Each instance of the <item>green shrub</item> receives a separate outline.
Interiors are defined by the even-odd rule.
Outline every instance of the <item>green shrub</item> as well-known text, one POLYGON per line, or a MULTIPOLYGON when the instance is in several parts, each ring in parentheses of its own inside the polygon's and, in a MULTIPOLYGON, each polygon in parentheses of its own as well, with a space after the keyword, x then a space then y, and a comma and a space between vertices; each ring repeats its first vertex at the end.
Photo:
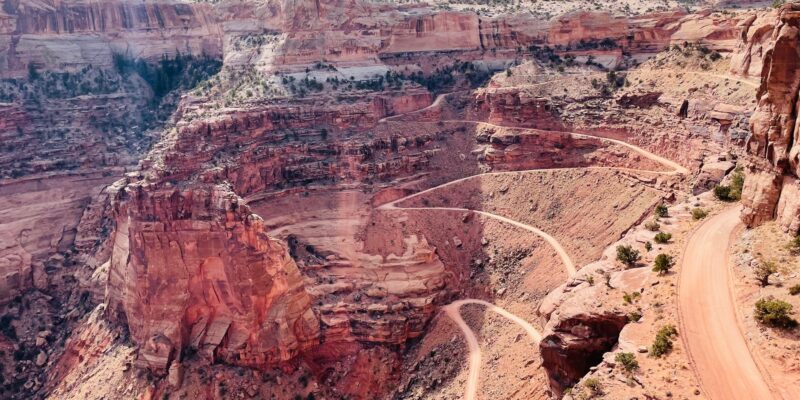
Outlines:
POLYGON ((652 246, 651 242, 647 241, 644 245, 645 250, 649 252, 650 251, 652 250, 652 246))
POLYGON ((723 201, 731 201, 731 193, 730 195, 731 190, 730 186, 722 185, 716 185, 714 188, 714 194, 717 199, 723 201))
POLYGON ((639 261, 641 257, 638 250, 634 250, 630 245, 621 245, 616 247, 616 259, 621 262, 628 267, 632 267, 639 261))
POLYGON ((637 322, 642 319, 642 314, 639 310, 635 310, 628 313, 628 319, 633 322, 637 322))
POLYGON ((716 198, 722 201, 737 201, 741 199, 742 190, 745 178, 741 167, 737 167, 731 175, 731 185, 718 185, 714 187, 714 194, 716 198))
POLYGON ((650 230, 651 231, 656 232, 660 229, 660 225, 657 221, 653 220, 654 221, 649 221, 644 225, 646 229, 650 230))
POLYGON ((13 318, 9 315, 3 315, 0 319, 0 332, 8 338, 14 340, 18 339, 16 331, 12 324, 13 318))
POLYGON ((766 325, 779 328, 787 329, 791 329, 797 326, 797 321, 791 317, 793 306, 785 301, 779 300, 771 296, 757 300, 755 304, 755 318, 760 322, 766 325))
POLYGON ((627 352, 622 352, 615 355, 615 360, 622 365, 626 372, 632 372, 638 369, 639 365, 634 354, 627 352))
POLYGON ((28 79, 32 81, 40 78, 40 75, 36 66, 34 63, 28 63, 28 79))
POLYGON ((657 255, 654 261, 654 266, 652 270, 660 275, 668 272, 674 265, 674 260, 672 256, 663 253, 657 255))
POLYGON ((800 283, 789 288, 789 292, 791 295, 795 295, 800 294, 800 283))
POLYGON ((628 293, 624 293, 623 298, 623 299, 626 303, 631 304, 638 300, 641 296, 642 295, 638 292, 633 291, 635 292, 628 293))
POLYGON ((660 218, 664 218, 669 216, 668 208, 664 203, 657 205, 655 209, 655 215, 660 218))
POLYGON ((788 245, 788 248, 792 254, 796 255, 800 254, 800 235, 796 235, 788 245))
POLYGON ((769 284, 769 277, 774 274, 778 272, 777 266, 774 262, 770 261, 759 261, 756 267, 755 271, 755 275, 757 280, 763 288, 769 284))
POLYGON ((743 187, 745 181, 745 177, 741 167, 737 167, 732 175, 731 183, 730 188, 730 198, 733 200, 740 200, 741 198, 743 187))
POLYGON ((736 201, 742 199, 742 188, 744 188, 744 174, 741 167, 737 167, 731 175, 731 185, 718 185, 714 187, 714 196, 723 201, 736 201))
POLYGON ((669 242, 673 236, 669 233, 659 232, 654 237, 654 241, 657 243, 661 244, 665 244, 669 242))
POLYGON ((592 393, 593 394, 601 394, 602 392, 602 386, 598 378, 589 378, 584 381, 584 386, 589 389, 592 393))
POLYGON ((694 220, 699 220, 705 218, 708 214, 708 212, 700 208, 693 208, 691 211, 692 216, 694 220))
POLYGON ((673 347, 673 341, 674 336, 677 336, 677 330, 674 325, 665 325, 657 332, 655 340, 651 348, 651 354, 655 357, 659 357, 670 352, 673 347))

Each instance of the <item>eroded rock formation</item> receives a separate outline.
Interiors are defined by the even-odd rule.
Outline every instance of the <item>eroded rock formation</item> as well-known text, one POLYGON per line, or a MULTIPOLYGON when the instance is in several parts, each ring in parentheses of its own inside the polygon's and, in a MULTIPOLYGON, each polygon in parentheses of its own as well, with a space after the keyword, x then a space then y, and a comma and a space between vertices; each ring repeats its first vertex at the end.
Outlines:
POLYGON ((800 83, 800 32, 798 25, 800 18, 800 5, 788 4, 780 9, 765 48, 761 76, 761 85, 758 91, 758 108, 750 120, 751 135, 747 140, 746 149, 754 161, 751 178, 747 179, 743 193, 743 203, 742 220, 749 226, 756 226, 768 220, 777 218, 785 229, 797 229, 800 219, 795 199, 798 173, 800 173, 800 148, 797 144, 797 108, 800 83))
MULTIPOLYGON (((703 39, 712 50, 732 51, 743 28, 749 57, 736 68, 749 72, 759 63, 764 31, 747 18, 673 12, 625 18, 579 11, 547 21, 525 15, 491 18, 466 11, 437 11, 427 6, 339 0, 198 3, 8 2, 0 19, 0 102, 0 167, 14 185, 0 187, 1 195, 29 205, 0 228, 0 304, 27 288, 49 286, 47 271, 62 265, 56 252, 91 253, 91 279, 75 274, 88 287, 71 301, 98 299, 106 282, 106 316, 129 333, 139 364, 178 387, 184 365, 265 369, 311 363, 315 378, 358 399, 386 395, 405 345, 422 336, 441 305, 468 290, 482 296, 514 290, 504 279, 502 290, 474 280, 488 264, 514 268, 532 245, 526 235, 503 233, 524 247, 509 261, 491 252, 485 230, 502 231, 455 198, 434 212, 379 207, 408 194, 479 172, 598 165, 661 171, 662 165, 607 139, 544 131, 577 131, 632 142, 688 165, 697 165, 709 142, 722 141, 708 133, 709 123, 729 126, 745 109, 715 101, 692 101, 658 90, 643 89, 620 96, 597 91, 592 76, 625 92, 624 77, 597 72, 592 65, 624 66, 673 44, 703 39), (223 60, 225 67, 158 94, 154 83, 118 64, 121 55, 153 63, 178 54, 223 60), (547 63, 567 58, 594 75, 539 81, 540 75, 559 78, 555 65, 520 72, 521 81, 492 82, 478 93, 470 90, 519 59, 547 63), (169 118, 153 118, 158 100, 177 106, 169 118), (83 178, 80 185, 50 176, 67 168, 83 178), (133 168, 107 195, 98 189, 133 168), (70 184, 69 202, 49 202, 70 184), (686 103, 679 119, 671 108, 686 103), (360 383, 369 373, 370 385, 360 383)), ((488 199, 517 196, 511 216, 579 240, 568 247, 582 263, 598 257, 610 238, 619 236, 667 191, 677 188, 679 177, 618 175, 614 178, 580 174, 582 192, 565 191, 558 196, 606 196, 608 209, 593 208, 590 203, 569 214, 559 200, 548 198, 566 179, 529 181, 542 189, 541 206, 506 183, 490 190, 484 202, 469 207, 505 214, 507 207, 488 199), (587 230, 579 221, 591 218, 596 225, 587 230), (572 226, 561 231, 562 213, 572 226)), ((617 314, 582 312, 554 319, 541 351, 556 388, 574 383, 614 342, 626 318, 617 314)), ((87 329, 69 350, 64 369, 72 368, 95 330, 87 329)), ((547 263, 536 272, 548 288, 564 280, 547 263)), ((799 207, 788 198, 774 206, 788 214, 799 207)), ((103 327, 102 349, 113 347, 110 327, 103 327)), ((206 390, 205 374, 187 378, 206 390)), ((763 201, 754 193, 751 208, 761 210, 763 201)), ((542 242, 531 259, 550 251, 542 242)))
POLYGON ((260 366, 287 360, 319 342, 319 320, 310 307, 310 297, 305 290, 301 276, 285 245, 267 236, 261 219, 228 190, 221 187, 197 187, 185 190, 168 188, 157 190, 140 186, 121 188, 117 196, 115 245, 109 274, 108 305, 111 318, 127 324, 133 340, 141 346, 140 361, 155 371, 165 372, 172 361, 180 357, 182 352, 191 347, 206 357, 243 365, 260 366))
POLYGON ((543 361, 543 366, 547 371, 552 387, 561 391, 572 386, 588 372, 591 367, 597 365, 602 359, 604 354, 609 351, 616 345, 620 332, 628 321, 627 316, 611 312, 605 312, 601 314, 586 312, 577 312, 573 314, 563 314, 550 321, 548 325, 549 334, 544 337, 540 345, 540 349, 543 361))

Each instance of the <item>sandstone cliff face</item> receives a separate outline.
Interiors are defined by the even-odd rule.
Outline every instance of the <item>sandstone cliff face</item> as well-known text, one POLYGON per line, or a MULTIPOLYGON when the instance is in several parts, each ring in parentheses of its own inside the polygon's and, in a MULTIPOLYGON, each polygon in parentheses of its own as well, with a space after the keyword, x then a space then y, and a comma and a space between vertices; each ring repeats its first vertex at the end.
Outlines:
POLYGON ((490 90, 480 90, 476 96, 475 105, 478 112, 487 116, 486 120, 493 123, 516 126, 523 126, 541 129, 557 130, 562 129, 563 125, 550 99, 543 97, 537 97, 513 87, 490 90))
MULTIPOLYGON (((282 223, 265 224, 240 197, 265 197, 263 208, 277 207, 283 191, 305 195, 317 189, 364 191, 411 182, 430 182, 478 172, 469 153, 500 169, 540 166, 523 160, 533 154, 558 161, 584 165, 580 155, 600 147, 596 141, 574 141, 554 135, 487 135, 484 154, 473 153, 473 131, 445 126, 440 109, 428 115, 429 126, 379 123, 385 117, 429 106, 434 94, 406 81, 401 90, 324 93, 302 98, 254 99, 241 108, 221 106, 223 99, 187 96, 159 144, 141 164, 142 176, 134 174, 115 188, 113 214, 115 229, 108 281, 108 316, 128 328, 139 351, 139 364, 161 374, 196 351, 209 360, 254 367, 276 365, 319 348, 337 355, 377 344, 399 347, 421 334, 438 307, 469 274, 465 269, 483 246, 475 233, 481 226, 467 215, 454 215, 445 225, 421 212, 393 212, 365 218, 362 225, 373 224, 356 240, 348 219, 334 219, 330 234, 318 235, 323 226, 291 227, 304 241, 307 260, 295 255, 271 232, 282 223)), ((628 19, 588 13, 574 13, 547 24, 522 16, 506 20, 483 18, 467 12, 436 12, 422 7, 340 0, 287 0, 258 3, 227 2, 214 6, 199 3, 25 2, 0 19, 0 70, 13 77, 25 76, 29 65, 45 70, 72 70, 89 64, 110 69, 115 51, 152 60, 168 53, 223 55, 228 68, 249 67, 263 73, 304 71, 318 62, 342 63, 340 76, 381 74, 409 66, 427 73, 457 57, 500 63, 517 57, 517 49, 536 45, 560 45, 560 51, 583 41, 610 39, 636 54, 656 52, 672 40, 709 39, 715 48, 728 49, 736 27, 707 17, 668 13, 628 19), (237 50, 235 39, 264 34, 271 46, 237 50)), ((84 129, 92 119, 119 123, 112 129, 83 130, 61 142, 54 133, 49 161, 72 154, 78 172, 90 166, 128 166, 148 141, 130 153, 116 154, 125 138, 111 137, 141 122, 127 119, 151 95, 135 77, 123 90, 48 97, 42 109, 58 118, 41 120, 21 103, 0 105, 0 132, 7 145, 37 147, 32 134, 72 121, 84 129), (75 114, 63 110, 91 110, 75 114)), ((15 219, 0 254, 0 302, 33 283, 31 270, 51 251, 76 244, 82 251, 103 236, 86 232, 73 241, 81 207, 70 207, 70 221, 51 225, 24 218, 15 219), (38 227, 22 236, 26 224, 38 227)), ((547 98, 512 89, 501 88, 479 94, 475 111, 495 123, 563 130, 562 118, 547 98)), ((596 352, 611 342, 617 318, 580 315, 556 327, 548 353, 560 385, 581 373, 563 365, 579 352, 596 352)), ((27 160, 0 157, 0 165, 18 169, 27 160)), ((48 172, 48 165, 31 163, 31 172, 48 172)), ((91 197, 83 193, 74 201, 85 207, 91 197)), ((798 208, 787 200, 779 209, 798 208)), ((612 57, 622 57, 618 47, 612 57)))
POLYGON ((114 0, 100 2, 68 1, 35 1, 6 2, 6 17, 0 17, 0 65, 0 76, 24 76, 29 64, 33 63, 41 68, 56 69, 83 67, 89 65, 104 67, 112 66, 112 54, 115 52, 157 61, 164 54, 171 55, 177 53, 214 56, 222 53, 222 30, 210 5, 201 3, 192 4, 168 1, 137 4, 114 0))
POLYGON ((141 347, 139 361, 154 370, 164 372, 172 361, 181 357, 181 352, 189 348, 197 349, 204 357, 242 365, 261 366, 285 361, 318 342, 319 322, 312 310, 297 267, 283 244, 267 236, 261 219, 240 203, 240 199, 222 187, 196 187, 188 190, 170 189, 153 190, 142 186, 133 185, 121 189, 117 195, 116 217, 117 229, 109 276, 108 303, 110 317, 127 323, 133 340, 141 347))
POLYGON ((591 367, 599 363, 605 353, 609 351, 616 345, 620 332, 628 321, 626 316, 609 312, 600 313, 586 312, 579 312, 572 314, 559 315, 557 319, 550 319, 547 329, 550 333, 541 340, 540 349, 543 361, 542 365, 547 371, 552 387, 561 391, 572 386, 586 374, 591 367))
POLYGON ((752 178, 746 180, 743 196, 742 220, 749 226, 755 226, 776 217, 785 229, 797 229, 799 216, 795 198, 797 177, 800 172, 800 149, 797 145, 797 115, 798 93, 800 89, 800 28, 800 5, 788 4, 781 8, 765 48, 761 78, 761 85, 758 91, 758 107, 750 120, 751 135, 746 142, 746 151, 752 156, 753 166, 752 178))

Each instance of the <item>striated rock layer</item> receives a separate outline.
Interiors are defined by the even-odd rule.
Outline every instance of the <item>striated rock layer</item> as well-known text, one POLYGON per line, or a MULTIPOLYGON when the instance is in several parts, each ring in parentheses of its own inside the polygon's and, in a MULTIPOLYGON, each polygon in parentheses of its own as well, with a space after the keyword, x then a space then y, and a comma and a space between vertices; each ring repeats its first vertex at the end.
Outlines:
MULTIPOLYGON (((746 180, 743 192, 743 208, 741 217, 744 223, 751 227, 776 218, 785 229, 797 230, 800 225, 800 207, 797 200, 798 175, 800 175, 800 147, 798 143, 797 109, 800 82, 800 4, 787 4, 781 8, 764 45, 763 67, 761 71, 761 84, 757 93, 758 106, 750 121, 751 134, 746 143, 746 149, 753 163, 751 176, 746 180)), ((767 37, 763 30, 758 36, 767 37)))
POLYGON ((109 274, 108 300, 109 312, 114 319, 127 322, 133 340, 142 347, 139 360, 154 370, 164 372, 181 351, 191 346, 206 357, 244 365, 258 366, 287 360, 318 342, 319 321, 310 308, 310 297, 305 291, 299 271, 284 245, 266 235, 261 218, 239 203, 240 199, 223 187, 196 187, 184 190, 167 188, 156 190, 135 185, 119 189, 115 211, 117 223, 114 249, 109 274))

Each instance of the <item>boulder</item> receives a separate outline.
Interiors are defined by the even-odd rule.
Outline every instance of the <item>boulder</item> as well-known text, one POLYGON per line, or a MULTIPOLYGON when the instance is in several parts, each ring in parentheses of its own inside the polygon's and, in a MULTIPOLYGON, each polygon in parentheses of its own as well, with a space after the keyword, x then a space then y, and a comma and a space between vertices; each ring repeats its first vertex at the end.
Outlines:
POLYGON ((777 173, 757 171, 748 175, 745 180, 742 195, 742 203, 741 220, 749 227, 758 226, 769 220, 774 219, 776 206, 781 193, 782 178, 777 173))
POLYGON ((576 383, 594 366, 601 362, 604 354, 612 349, 617 343, 621 330, 628 322, 628 317, 623 314, 609 311, 597 312, 576 310, 574 313, 570 312, 553 317, 548 324, 543 338, 540 344, 540 350, 543 361, 542 365, 546 370, 552 389, 558 393, 562 393, 566 388, 571 387, 576 383))

